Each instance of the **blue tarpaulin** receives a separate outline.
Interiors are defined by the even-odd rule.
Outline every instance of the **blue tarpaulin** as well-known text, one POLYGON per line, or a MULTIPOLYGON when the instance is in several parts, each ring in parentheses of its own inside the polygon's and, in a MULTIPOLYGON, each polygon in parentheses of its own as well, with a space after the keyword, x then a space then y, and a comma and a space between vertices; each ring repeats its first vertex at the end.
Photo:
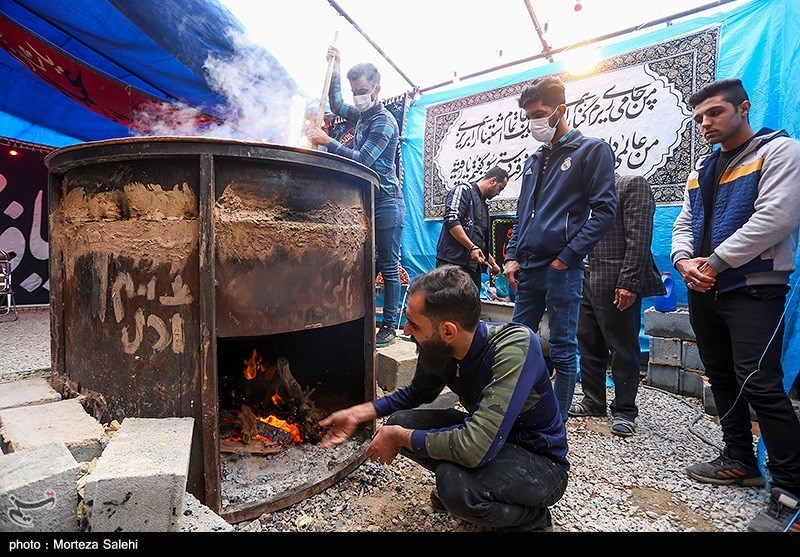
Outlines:
MULTIPOLYGON (((74 57, 90 68, 162 100, 177 101, 212 114, 226 101, 206 83, 203 66, 209 55, 224 60, 236 52, 233 36, 243 31, 241 23, 216 0, 72 0, 0 0, 0 13, 22 27, 74 57)), ((0 87, 0 136, 58 147, 83 141, 129 136, 128 128, 93 112, 52 88, 5 51, 0 48, 0 83, 13 85, 0 87)), ((258 54, 275 77, 295 89, 295 83, 285 70, 266 50, 258 54)))

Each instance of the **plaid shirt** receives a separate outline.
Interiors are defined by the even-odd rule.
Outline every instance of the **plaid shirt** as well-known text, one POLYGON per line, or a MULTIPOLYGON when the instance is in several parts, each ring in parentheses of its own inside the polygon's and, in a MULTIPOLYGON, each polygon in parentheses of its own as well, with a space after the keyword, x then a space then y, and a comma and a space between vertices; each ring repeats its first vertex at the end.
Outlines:
POLYGON ((394 197, 401 197, 402 193, 397 174, 395 160, 399 139, 399 127, 395 118, 381 102, 363 114, 354 107, 343 102, 340 78, 339 74, 333 74, 329 91, 329 102, 332 111, 339 116, 356 123, 353 148, 346 147, 333 138, 327 151, 356 161, 374 170, 380 176, 380 187, 383 192, 394 197))
POLYGON ((629 175, 623 176, 617 175, 616 180, 617 196, 618 200, 616 218, 612 227, 601 239, 587 257, 586 278, 593 293, 613 297, 615 288, 622 288, 637 293, 640 298, 665 294, 665 289, 651 252, 655 203, 652 191, 646 179, 640 176, 629 175))

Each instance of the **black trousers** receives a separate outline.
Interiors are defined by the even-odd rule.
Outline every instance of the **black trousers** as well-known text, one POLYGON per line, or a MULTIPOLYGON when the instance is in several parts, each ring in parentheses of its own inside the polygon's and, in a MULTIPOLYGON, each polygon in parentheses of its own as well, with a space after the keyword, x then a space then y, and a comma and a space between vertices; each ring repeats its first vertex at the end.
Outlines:
MULTIPOLYGON (((420 458, 405 449, 400 453, 435 473, 438 496, 450 514, 475 524, 511 531, 539 530, 552 524, 548 507, 554 505, 562 496, 567 486, 567 472, 564 467, 547 457, 530 451, 507 441, 493 459, 479 468, 469 469, 449 461, 420 458)), ((427 430, 451 427, 463 423, 468 414, 454 409, 438 410, 414 409, 397 411, 388 418, 387 425, 399 425, 406 428, 427 430)))
POLYGON ((784 329, 783 314, 788 286, 764 286, 745 287, 719 295, 688 292, 690 321, 695 333, 700 357, 704 365, 720 418, 726 455, 753 467, 757 464, 748 402, 755 412, 768 457, 767 464, 774 485, 800 496, 800 423, 784 387, 781 360, 784 329))
MULTIPOLYGON (((482 265, 478 265, 475 267, 477 268, 473 269, 468 266, 464 265, 456 265, 459 267, 472 277, 480 292, 482 284, 482 265)), ((439 267, 446 265, 452 265, 454 264, 437 258, 436 261, 436 266, 439 267)))
POLYGON ((580 308, 577 334, 580 357, 580 374, 584 400, 588 406, 603 411, 606 407, 606 371, 610 363, 612 377, 614 384, 614 398, 610 405, 612 416, 620 415, 634 420, 638 415, 637 398, 640 375, 640 355, 639 335, 641 324, 641 297, 637 299, 630 307, 620 312, 613 304, 613 294, 598 295, 594 293, 585 278, 580 308))

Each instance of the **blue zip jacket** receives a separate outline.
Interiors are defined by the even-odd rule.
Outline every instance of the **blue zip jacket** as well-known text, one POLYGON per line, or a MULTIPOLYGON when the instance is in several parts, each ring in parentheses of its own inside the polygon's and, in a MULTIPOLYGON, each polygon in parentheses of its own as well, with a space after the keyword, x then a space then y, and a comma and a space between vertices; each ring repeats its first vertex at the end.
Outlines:
POLYGON ((540 181, 539 177, 544 157, 550 150, 544 145, 527 158, 524 166, 521 190, 517 203, 517 216, 507 248, 505 261, 516 260, 522 269, 548 266, 556 257, 571 268, 582 268, 584 258, 612 226, 616 215, 616 196, 614 155, 609 145, 600 139, 587 137, 577 130, 573 130, 571 135, 563 145, 557 146, 550 156, 540 181))

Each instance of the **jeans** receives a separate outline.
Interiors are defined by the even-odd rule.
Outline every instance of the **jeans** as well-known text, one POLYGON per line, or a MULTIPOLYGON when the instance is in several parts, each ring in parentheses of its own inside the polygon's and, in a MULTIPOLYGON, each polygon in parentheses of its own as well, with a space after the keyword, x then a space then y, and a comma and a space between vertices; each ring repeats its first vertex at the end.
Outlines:
POLYGON ((781 361, 784 327, 782 318, 787 290, 786 286, 761 285, 741 288, 721 294, 688 292, 690 322, 695 333, 698 349, 720 418, 725 455, 755 468, 754 443, 748 402, 754 410, 768 456, 767 466, 774 484, 800 497, 800 422, 784 389, 781 361))
POLYGON ((538 332, 540 322, 546 310, 548 317, 549 336, 548 341, 550 359, 556 371, 554 390, 564 422, 568 417, 567 412, 572 401, 577 375, 577 326, 583 278, 583 268, 570 268, 563 270, 557 270, 548 266, 529 269, 520 269, 517 274, 518 287, 512 321, 526 325, 534 331, 538 332))
POLYGON ((384 284, 383 325, 396 329, 401 288, 400 279, 400 262, 402 233, 404 225, 406 208, 403 197, 393 197, 382 193, 376 195, 374 216, 375 222, 375 235, 377 266, 377 272, 381 273, 384 284))
MULTIPOLYGON (((539 530, 551 523, 549 508, 561 498, 567 487, 568 474, 564 467, 545 456, 528 450, 512 443, 505 443, 495 458, 478 468, 466 468, 453 462, 419 457, 406 449, 401 449, 401 454, 413 460, 434 473, 438 495, 443 504, 452 515, 477 525, 513 531, 539 530)), ((469 416, 465 413, 452 408, 444 410, 424 409, 402 410, 393 413, 387 421, 386 425, 398 425, 410 429, 428 430, 453 427, 460 424, 469 416)))
POLYGON ((612 416, 622 416, 635 420, 639 414, 636 404, 640 375, 640 357, 639 334, 641 326, 641 311, 642 301, 640 296, 627 310, 619 311, 614 304, 614 292, 594 293, 586 279, 581 300, 577 334, 580 359, 581 379, 584 401, 589 408, 604 411, 606 407, 606 371, 610 360, 612 377, 614 384, 614 398, 610 406, 612 416))

